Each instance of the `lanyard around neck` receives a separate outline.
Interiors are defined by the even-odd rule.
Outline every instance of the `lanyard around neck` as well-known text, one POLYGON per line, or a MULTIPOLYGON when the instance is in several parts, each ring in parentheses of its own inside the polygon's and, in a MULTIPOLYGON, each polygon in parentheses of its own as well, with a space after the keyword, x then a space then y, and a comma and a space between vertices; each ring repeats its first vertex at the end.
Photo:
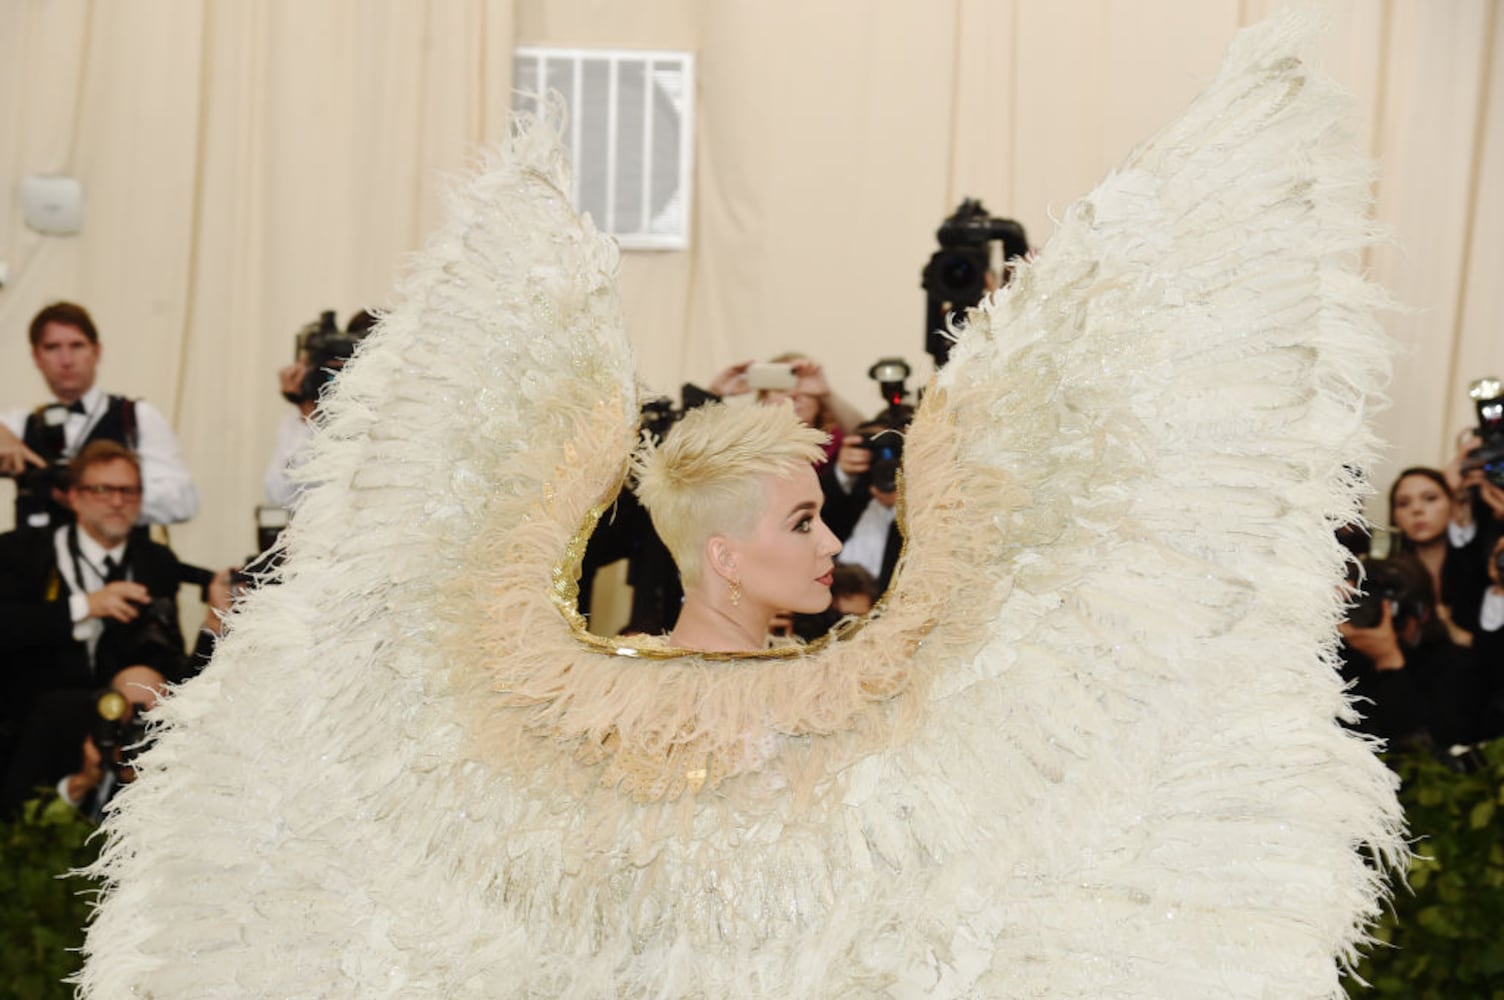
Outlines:
MULTIPOLYGON (((73 563, 74 576, 82 593, 88 591, 82 572, 82 567, 87 565, 102 582, 107 583, 111 582, 111 571, 103 567, 97 566, 82 553, 78 538, 78 529, 76 522, 67 527, 67 547, 73 563)), ((118 570, 126 564, 127 549, 116 568, 118 570)), ((107 554, 105 559, 111 558, 107 554)))

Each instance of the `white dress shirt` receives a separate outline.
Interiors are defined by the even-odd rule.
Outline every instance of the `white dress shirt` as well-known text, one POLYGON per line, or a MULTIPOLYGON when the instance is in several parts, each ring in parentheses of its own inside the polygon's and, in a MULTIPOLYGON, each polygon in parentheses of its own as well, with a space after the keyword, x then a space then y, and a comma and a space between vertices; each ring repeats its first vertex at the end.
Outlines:
MULTIPOLYGON (((126 546, 124 542, 107 550, 86 533, 72 525, 57 528, 54 534, 55 557, 59 573, 70 590, 69 606, 74 639, 86 643, 91 668, 94 662, 97 646, 104 627, 103 619, 89 617, 88 594, 103 588, 106 583, 106 558, 118 565, 123 564, 126 546), (68 540, 71 532, 76 532, 80 559, 74 560, 68 540)), ((128 566, 124 579, 130 576, 128 566)))
POLYGON ((1477 533, 1477 523, 1470 523, 1466 525, 1459 525, 1455 522, 1449 520, 1447 526, 1449 543, 1452 548, 1464 548, 1472 542, 1477 533))
MULTIPOLYGON (((139 400, 135 402, 137 439, 136 450, 141 463, 143 493, 141 523, 166 524, 187 521, 199 511, 199 498, 191 476, 182 458, 180 445, 166 417, 149 403, 139 400)), ((108 396, 96 386, 80 397, 85 413, 69 413, 64 424, 65 454, 70 457, 76 453, 79 444, 105 414, 108 406, 108 396)), ((31 411, 27 409, 12 409, 0 413, 0 422, 19 438, 23 436, 27 417, 31 411)))
POLYGON ((860 565, 876 579, 880 579, 891 527, 896 518, 896 508, 884 505, 874 497, 867 504, 837 558, 840 563, 860 565))
POLYGON ((266 500, 272 505, 290 509, 294 506, 299 496, 308 484, 293 481, 289 474, 306 459, 306 446, 312 435, 312 424, 297 411, 285 415, 279 426, 275 451, 264 472, 263 483, 266 500))
POLYGON ((1500 593, 1496 588, 1491 586, 1485 591, 1480 610, 1480 630, 1487 632, 1496 632, 1504 627, 1504 593, 1500 593))

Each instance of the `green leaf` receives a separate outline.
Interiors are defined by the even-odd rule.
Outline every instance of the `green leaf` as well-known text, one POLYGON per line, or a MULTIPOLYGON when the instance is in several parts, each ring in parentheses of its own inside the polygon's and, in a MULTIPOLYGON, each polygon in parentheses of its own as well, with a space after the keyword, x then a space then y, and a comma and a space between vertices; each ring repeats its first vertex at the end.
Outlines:
POLYGON ((11 822, 0 822, 0 839, 6 864, 0 866, 0 973, 0 997, 70 1000, 74 990, 61 981, 80 967, 80 948, 92 904, 80 891, 94 888, 89 880, 76 876, 63 877, 68 871, 90 864, 97 856, 101 841, 87 841, 95 827, 51 793, 48 797, 27 802, 11 822))
POLYGON ((1398 997, 1404 1000, 1477 1000, 1504 996, 1504 880, 1504 824, 1496 814, 1504 799, 1504 743, 1504 739, 1482 747, 1483 766, 1472 773, 1459 773, 1419 750, 1385 757, 1401 778, 1400 798, 1418 851, 1426 856, 1411 860, 1405 888, 1396 884, 1391 906, 1371 933, 1394 946, 1377 946, 1363 956, 1357 973, 1375 985, 1371 990, 1346 982, 1351 997, 1398 997))

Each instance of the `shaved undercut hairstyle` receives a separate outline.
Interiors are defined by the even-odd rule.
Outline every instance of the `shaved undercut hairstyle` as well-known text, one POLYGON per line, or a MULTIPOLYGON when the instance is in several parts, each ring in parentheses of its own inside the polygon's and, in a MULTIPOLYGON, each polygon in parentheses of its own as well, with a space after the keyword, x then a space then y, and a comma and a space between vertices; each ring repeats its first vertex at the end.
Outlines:
POLYGON ((651 516, 653 525, 674 559, 685 587, 696 585, 701 577, 701 557, 706 540, 717 535, 740 538, 750 533, 767 505, 765 476, 786 476, 823 458, 827 434, 801 423, 788 403, 774 405, 705 405, 687 413, 658 445, 646 441, 634 458, 633 467, 638 497, 651 516))

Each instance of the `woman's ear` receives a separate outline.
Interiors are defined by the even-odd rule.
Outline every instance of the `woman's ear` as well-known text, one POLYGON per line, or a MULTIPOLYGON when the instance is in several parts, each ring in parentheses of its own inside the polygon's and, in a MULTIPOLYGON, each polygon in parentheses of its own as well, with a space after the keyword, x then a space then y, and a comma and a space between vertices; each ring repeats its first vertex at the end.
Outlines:
POLYGON ((719 576, 729 582, 736 579, 736 554, 734 545, 725 536, 713 535, 706 541, 706 565, 719 576))

